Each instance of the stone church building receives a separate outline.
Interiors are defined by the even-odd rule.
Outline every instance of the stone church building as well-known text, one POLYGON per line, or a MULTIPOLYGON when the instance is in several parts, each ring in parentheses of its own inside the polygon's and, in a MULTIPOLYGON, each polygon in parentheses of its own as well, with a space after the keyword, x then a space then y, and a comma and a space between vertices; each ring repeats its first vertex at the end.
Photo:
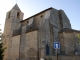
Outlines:
POLYGON ((4 60, 41 60, 39 59, 43 58, 47 60, 52 59, 52 60, 56 60, 56 50, 54 48, 54 42, 60 42, 60 49, 58 49, 58 59, 61 60, 80 60, 80 41, 79 37, 80 35, 80 31, 72 29, 71 26, 70 22, 68 18, 63 10, 59 10, 52 8, 52 7, 40 12, 41 13, 38 13, 28 18, 23 20, 23 16, 24 14, 20 9, 16 3, 11 10, 7 12, 6 17, 4 31, 3 35, 3 39, 4 47, 8 47, 7 48, 4 53, 4 60))

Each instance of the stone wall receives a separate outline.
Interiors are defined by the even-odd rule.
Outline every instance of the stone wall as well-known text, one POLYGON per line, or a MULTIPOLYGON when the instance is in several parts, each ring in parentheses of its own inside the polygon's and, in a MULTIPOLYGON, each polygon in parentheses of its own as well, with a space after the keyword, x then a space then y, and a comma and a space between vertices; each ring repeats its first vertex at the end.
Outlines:
POLYGON ((53 47, 53 43, 55 42, 59 42, 59 38, 58 34, 59 28, 60 30, 59 17, 58 10, 54 9, 52 9, 50 13, 50 15, 49 20, 50 18, 49 22, 50 26, 48 27, 52 27, 51 26, 53 27, 49 29, 51 30, 52 28, 52 38, 50 40, 54 41, 52 42, 52 46, 51 49, 53 53, 50 53, 54 55, 56 54, 55 48, 54 50, 53 47))
MULTIPOLYGON (((75 45, 74 42, 73 34, 67 33, 69 34, 61 34, 64 35, 64 42, 61 37, 62 40, 60 40, 59 39, 59 35, 58 34, 60 28, 71 28, 71 26, 69 20, 65 14, 62 10, 58 11, 59 10, 52 8, 54 9, 50 8, 52 9, 49 9, 40 13, 29 18, 24 21, 21 21, 23 19, 23 13, 20 11, 17 11, 14 9, 10 11, 12 12, 10 16, 12 18, 8 18, 8 17, 7 15, 7 19, 6 21, 4 35, 6 36, 5 38, 6 40, 8 35, 8 39, 9 39, 6 44, 8 48, 6 51, 7 51, 6 55, 7 54, 9 55, 9 59, 16 60, 16 59, 25 60, 27 59, 32 60, 36 60, 38 57, 43 58, 46 54, 46 46, 47 44, 50 50, 49 53, 49 55, 55 55, 56 53, 55 49, 53 49, 53 43, 57 41, 59 42, 60 41, 62 44, 61 43, 61 48, 64 48, 66 47, 66 50, 64 49, 62 51, 61 49, 61 54, 64 50, 64 52, 64 54, 69 55, 73 55, 73 53, 72 53, 74 49, 75 46, 73 46, 75 45), (61 24, 60 20, 61 22, 60 18, 62 19, 62 23, 63 27, 60 27, 60 22, 61 24), (20 13, 20 17, 18 19, 17 14, 18 12, 20 13), (68 49, 68 47, 69 45, 74 48, 70 49, 68 49), (63 44, 65 45, 63 47, 62 43, 63 44), (73 45, 70 45, 72 43, 73 45), (12 34, 13 31, 13 36, 12 34), (20 20, 21 22, 20 24, 20 20), (66 51, 67 51, 68 52, 65 52, 66 51), (70 37, 71 36, 73 37, 70 37), (72 42, 69 42, 70 41, 72 42), (69 51, 70 50, 70 53, 69 51)), ((60 53, 60 50, 59 51, 60 53)))
POLYGON ((14 60, 19 58, 19 43, 20 43, 20 36, 14 36, 14 37, 12 37, 12 32, 13 32, 13 30, 19 29, 20 26, 19 24, 20 24, 20 22, 23 19, 23 13, 20 10, 19 11, 15 9, 12 9, 7 13, 7 15, 6 15, 6 20, 5 20, 5 28, 4 28, 4 33, 3 33, 4 38, 3 39, 5 41, 3 42, 5 44, 4 47, 7 47, 7 49, 5 50, 4 54, 6 55, 4 56, 4 60, 8 59, 7 60, 13 59, 14 60), (18 15, 18 12, 21 13, 19 14, 19 19, 17 15, 18 15), (16 55, 14 53, 16 53, 16 55), (16 46, 17 45, 17 46, 16 46), (12 54, 13 54, 13 55, 12 54), (12 57, 13 56, 13 57, 12 57), (13 58, 14 58, 14 59, 13 58))
POLYGON ((72 32, 70 33, 63 32, 63 37, 64 38, 60 39, 61 49, 62 52, 60 53, 64 53, 65 50, 65 55, 74 55, 75 48, 76 46, 76 42, 75 44, 76 40, 73 38, 75 37, 73 33, 72 32))
POLYGON ((59 10, 59 18, 60 16, 59 20, 60 20, 63 26, 63 28, 71 28, 70 20, 69 20, 67 16, 63 10, 59 10), (61 21, 61 20, 62 20, 63 21, 61 21))
POLYGON ((59 19, 59 17, 58 10, 57 10, 53 8, 50 13, 50 18, 49 16, 50 24, 51 24, 57 28, 60 28, 59 19))
POLYGON ((37 30, 35 31, 31 31, 33 32, 26 33, 26 40, 25 44, 26 42, 25 46, 26 44, 25 49, 25 59, 34 59, 32 60, 37 59, 38 46, 37 34, 37 30))
POLYGON ((5 55, 4 56, 4 60, 6 60, 7 59, 9 55, 8 56, 9 49, 8 45, 9 47, 9 36, 6 36, 5 38, 4 36, 2 42, 4 43, 3 47, 5 48, 6 47, 7 48, 4 53, 5 55), (6 37, 7 37, 7 38, 6 39, 6 37))
POLYGON ((9 57, 11 58, 9 59, 15 60, 19 59, 19 53, 20 41, 20 35, 18 35, 13 37, 12 38, 12 43, 11 48, 11 52, 9 57))
POLYGON ((79 56, 80 54, 80 40, 79 35, 80 37, 80 32, 74 32, 74 34, 75 38, 73 38, 77 41, 75 42, 76 44, 76 48, 75 48, 77 51, 79 56))
MULTIPOLYGON (((58 56, 58 60, 80 60, 80 56, 58 56)), ((48 60, 57 60, 57 56, 45 56, 45 59, 48 60)))
MULTIPOLYGON (((39 52, 38 56, 39 54, 39 57, 43 57, 45 53, 45 45, 48 44, 49 44, 50 40, 50 36, 49 32, 50 34, 49 29, 49 19, 48 19, 50 16, 50 11, 51 10, 47 11, 36 16, 26 20, 23 22, 22 23, 22 27, 21 40, 20 48, 20 52, 21 56, 20 54, 21 59, 27 58, 26 54, 24 55, 25 52, 23 51, 27 49, 25 49, 26 45, 25 47, 26 43, 25 44, 26 40, 28 44, 30 39, 27 41, 28 37, 26 36, 29 36, 25 34, 31 33, 35 32, 34 31, 38 30, 37 34, 37 38, 38 42, 37 42, 40 54, 39 52)), ((29 37, 33 37, 33 36, 32 33, 31 36, 29 37)), ((34 48, 32 47, 28 46, 30 47, 28 48, 34 48)), ((35 41, 32 42, 36 43, 35 41)), ((35 38, 33 38, 33 39, 34 39, 35 38)), ((33 44, 34 43, 32 43, 32 44, 33 44)))
POLYGON ((65 32, 67 31, 60 33, 59 34, 61 47, 60 50, 60 54, 63 55, 76 55, 75 52, 76 51, 77 51, 77 55, 80 55, 80 49, 79 45, 80 47, 79 43, 79 39, 78 38, 79 32, 74 32, 76 31, 72 32, 65 32))

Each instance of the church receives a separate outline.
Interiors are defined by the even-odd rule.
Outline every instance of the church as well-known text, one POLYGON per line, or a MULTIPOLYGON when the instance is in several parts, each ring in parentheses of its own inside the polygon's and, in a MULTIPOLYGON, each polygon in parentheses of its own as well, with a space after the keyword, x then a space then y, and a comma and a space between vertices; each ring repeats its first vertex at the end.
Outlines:
POLYGON ((45 59, 46 60, 57 60, 56 54, 57 56, 58 54, 58 59, 61 60, 80 60, 80 31, 72 29, 71 26, 70 21, 63 10, 58 10, 54 8, 51 7, 40 12, 28 18, 23 20, 23 16, 24 14, 20 9, 16 3, 11 10, 7 12, 5 22, 4 30, 3 35, 3 39, 4 47, 8 47, 7 48, 4 53, 4 60, 41 60, 41 58, 45 59), (54 47, 54 42, 58 42, 60 45, 59 50, 58 48, 56 52, 56 49, 54 47))

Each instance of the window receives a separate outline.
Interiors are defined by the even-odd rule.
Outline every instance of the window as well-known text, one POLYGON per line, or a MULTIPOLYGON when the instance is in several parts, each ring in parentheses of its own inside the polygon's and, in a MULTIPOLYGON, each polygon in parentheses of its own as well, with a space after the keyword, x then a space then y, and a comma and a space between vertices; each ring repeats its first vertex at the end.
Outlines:
POLYGON ((48 44, 46 46, 46 55, 47 55, 51 54, 49 52, 50 50, 48 44))
POLYGON ((30 30, 32 30, 32 27, 30 27, 30 30))
POLYGON ((1 31, 0 33, 1 35, 1 31))
POLYGON ((18 20, 19 19, 20 13, 18 11, 17 15, 18 20))
POLYGON ((0 39, 1 41, 1 36, 0 39))
POLYGON ((26 22, 29 23, 29 21, 26 22))
POLYGON ((1 32, 1 28, 0 30, 1 32))
POLYGON ((44 15, 39 16, 42 18, 43 16, 44 15))
POLYGON ((8 18, 10 18, 11 12, 9 12, 8 18))

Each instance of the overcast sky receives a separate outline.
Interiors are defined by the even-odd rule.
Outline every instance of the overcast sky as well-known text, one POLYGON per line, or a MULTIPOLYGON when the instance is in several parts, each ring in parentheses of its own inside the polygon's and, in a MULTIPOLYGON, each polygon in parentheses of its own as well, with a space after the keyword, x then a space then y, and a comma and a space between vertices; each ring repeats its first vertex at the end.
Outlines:
MULTIPOLYGON (((80 30, 80 0, 17 0, 17 3, 19 7, 24 14, 24 19, 25 19, 37 13, 50 7, 52 7, 59 10, 60 9, 64 10, 64 11, 68 17, 72 26, 73 29, 80 30)), ((1 24, 0 28, 3 30, 4 29, 4 25, 6 16, 6 12, 8 12, 11 8, 12 10, 12 7, 16 4, 16 0, 0 0, 0 24, 1 24)))

